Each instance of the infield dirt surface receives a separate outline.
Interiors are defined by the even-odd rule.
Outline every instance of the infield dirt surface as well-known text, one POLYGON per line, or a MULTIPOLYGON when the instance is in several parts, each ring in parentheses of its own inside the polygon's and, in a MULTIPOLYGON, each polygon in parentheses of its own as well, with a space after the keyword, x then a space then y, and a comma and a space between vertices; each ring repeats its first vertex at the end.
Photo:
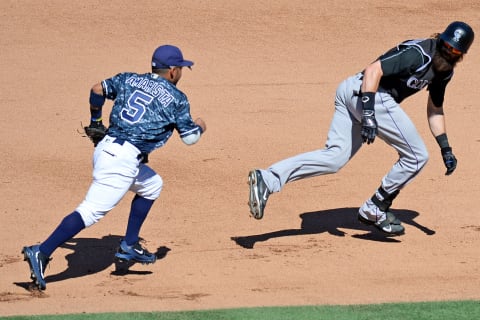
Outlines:
MULTIPOLYGON (((358 208, 373 192, 398 156, 381 140, 364 147, 340 173, 294 182, 270 198, 263 221, 249 217, 247 176, 250 168, 264 168, 281 159, 323 147, 331 120, 336 86, 345 78, 361 70, 376 57, 403 40, 426 37, 443 30, 451 21, 463 20, 480 33, 480 3, 476 1, 359 1, 334 0, 218 1, 25 1, 0 0, 1 89, 0 163, 1 225, 0 240, 0 315, 179 310, 286 305, 339 304, 480 299, 480 221, 478 216, 480 135, 479 126, 480 40, 475 41, 447 89, 445 108, 450 142, 459 162, 454 174, 447 177, 437 144, 429 131, 426 118, 426 90, 406 100, 402 106, 414 121, 430 152, 430 161, 414 182, 402 190, 392 209, 405 224, 406 235, 390 239, 355 220, 358 208), (181 47, 185 57, 195 62, 192 72, 185 68, 179 87, 189 97, 193 117, 201 116, 209 128, 197 145, 188 148, 175 134, 165 146, 150 155, 150 165, 164 178, 164 189, 142 228, 143 245, 161 256, 155 265, 133 265, 127 274, 116 273, 112 257, 125 230, 132 193, 101 221, 84 231, 55 252, 46 273, 47 291, 28 291, 29 271, 20 252, 24 245, 32 245, 47 238, 62 219, 82 201, 91 180, 92 143, 77 132, 89 121, 88 94, 92 84, 123 71, 149 72, 151 54, 157 46, 168 43, 181 47)), ((106 102, 103 115, 109 114, 111 103, 106 102)))

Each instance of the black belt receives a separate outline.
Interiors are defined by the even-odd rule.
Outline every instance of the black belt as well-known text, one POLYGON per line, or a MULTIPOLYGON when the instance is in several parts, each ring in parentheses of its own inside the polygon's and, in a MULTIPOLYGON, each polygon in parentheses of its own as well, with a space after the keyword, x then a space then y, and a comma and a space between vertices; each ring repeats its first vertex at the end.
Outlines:
MULTIPOLYGON (((137 155, 137 159, 140 160, 141 163, 148 163, 148 153, 142 152, 137 155)), ((126 140, 118 138, 113 138, 115 139, 111 142, 116 144, 123 145, 126 141, 126 140)))

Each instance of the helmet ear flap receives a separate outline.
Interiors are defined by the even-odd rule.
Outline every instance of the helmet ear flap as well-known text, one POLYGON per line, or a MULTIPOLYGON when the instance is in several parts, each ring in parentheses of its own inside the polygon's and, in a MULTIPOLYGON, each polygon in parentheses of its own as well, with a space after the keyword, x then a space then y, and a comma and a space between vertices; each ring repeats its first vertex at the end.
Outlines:
MULTIPOLYGON (((443 41, 447 43, 452 47, 456 49, 461 51, 462 53, 466 53, 473 42, 474 38, 474 33, 472 28, 464 22, 456 21, 450 24, 445 30, 444 32, 440 34, 439 40, 443 41)), ((437 42, 437 45, 441 44, 441 42, 437 42)))

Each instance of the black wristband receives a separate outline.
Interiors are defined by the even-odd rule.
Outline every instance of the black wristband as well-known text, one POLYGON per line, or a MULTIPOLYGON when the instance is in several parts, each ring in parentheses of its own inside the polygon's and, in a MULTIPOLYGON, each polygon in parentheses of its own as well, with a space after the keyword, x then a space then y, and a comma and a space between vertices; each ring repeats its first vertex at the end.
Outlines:
POLYGON ((435 137, 435 138, 437 142, 441 149, 450 147, 446 133, 445 133, 435 137))
POLYGON ((444 155, 447 153, 452 152, 452 148, 450 147, 445 147, 441 148, 441 154, 444 155))
POLYGON ((101 109, 105 102, 105 96, 95 93, 92 88, 92 90, 90 92, 90 96, 89 101, 90 105, 101 109))
POLYGON ((374 110, 375 102, 375 92, 362 92, 361 94, 361 98, 363 109, 364 110, 374 110))

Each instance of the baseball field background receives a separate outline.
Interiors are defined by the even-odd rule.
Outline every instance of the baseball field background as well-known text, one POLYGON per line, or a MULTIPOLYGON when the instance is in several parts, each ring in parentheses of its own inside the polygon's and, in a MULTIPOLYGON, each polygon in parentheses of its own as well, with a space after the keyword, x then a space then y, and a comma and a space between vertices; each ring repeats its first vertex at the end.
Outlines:
MULTIPOLYGON (((478 214, 480 135, 479 122, 480 38, 473 44, 448 87, 445 102, 449 139, 459 163, 454 174, 447 177, 437 144, 429 131, 426 118, 427 92, 422 92, 402 103, 430 150, 430 161, 415 181, 402 190, 392 209, 405 224, 406 235, 390 239, 356 221, 357 208, 370 196, 398 156, 380 140, 363 148, 340 173, 291 183, 280 193, 271 195, 263 221, 249 217, 247 176, 250 168, 262 168, 287 157, 323 147, 333 112, 333 100, 337 85, 345 78, 361 70, 383 52, 406 39, 427 37, 456 20, 466 21, 480 35, 480 3, 476 1, 349 1, 345 0, 131 1, 1 0, 0 4, 1 134, 0 188, 1 206, 0 239, 0 316, 124 312, 150 312, 249 308, 278 306, 347 305, 474 300, 467 304, 477 311, 480 298, 480 219, 478 214), (143 245, 161 257, 154 266, 133 265, 126 274, 117 270, 112 258, 126 227, 131 193, 101 221, 56 250, 46 271, 47 291, 29 291, 29 270, 20 252, 23 246, 43 241, 83 199, 91 180, 92 143, 78 132, 89 120, 88 94, 92 84, 123 71, 149 72, 152 51, 161 44, 176 44, 195 65, 191 71, 185 69, 178 87, 189 96, 193 117, 201 116, 209 128, 198 144, 189 148, 175 134, 166 146, 150 155, 150 165, 164 178, 164 189, 142 228, 143 245)), ((105 104, 104 115, 110 112, 111 103, 105 104)))

